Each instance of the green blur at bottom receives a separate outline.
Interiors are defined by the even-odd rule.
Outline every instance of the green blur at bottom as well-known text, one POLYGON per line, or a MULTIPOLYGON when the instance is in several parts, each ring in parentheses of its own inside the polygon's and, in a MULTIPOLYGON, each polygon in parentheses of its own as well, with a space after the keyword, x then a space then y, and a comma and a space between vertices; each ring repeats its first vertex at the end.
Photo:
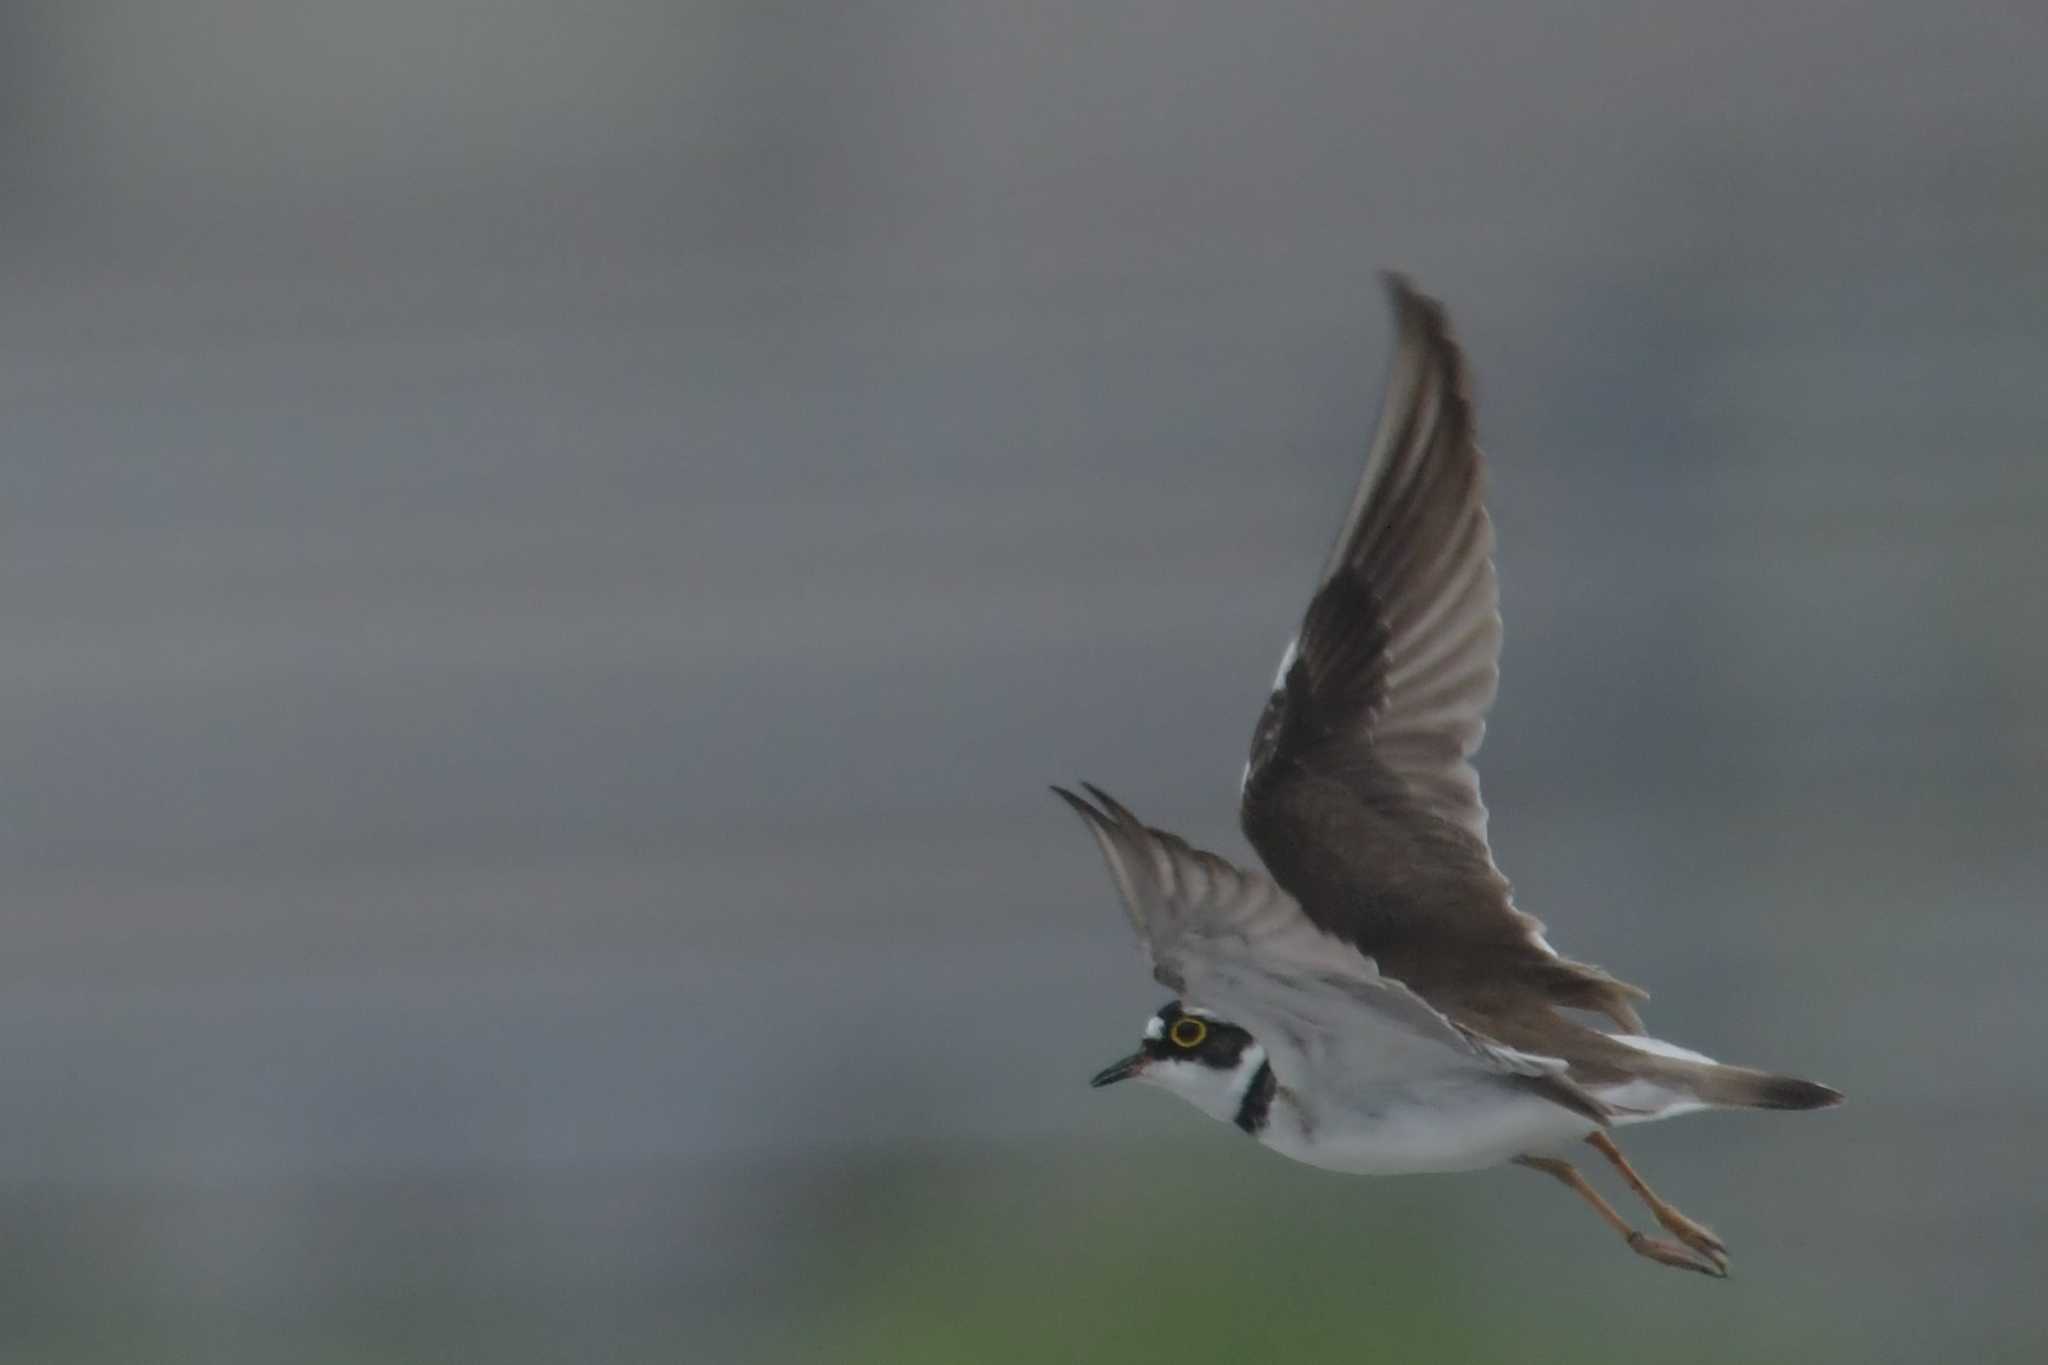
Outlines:
POLYGON ((813 1273, 813 1284, 840 1283, 833 1305, 795 1339, 756 1343, 765 1359, 883 1362, 1216 1361, 1641 1361, 1649 1345, 1660 1362, 1858 1358, 1849 1326, 1801 1314, 1784 1284, 1745 1284, 1739 1245, 1734 1279, 1721 1284, 1638 1260, 1577 1203, 1515 1171, 1371 1181, 1288 1167, 1266 1154, 1242 1151, 1196 1158, 1128 1152, 1089 1161, 1029 1160, 983 1168, 896 1162, 869 1172, 841 1210, 840 1234, 813 1273))

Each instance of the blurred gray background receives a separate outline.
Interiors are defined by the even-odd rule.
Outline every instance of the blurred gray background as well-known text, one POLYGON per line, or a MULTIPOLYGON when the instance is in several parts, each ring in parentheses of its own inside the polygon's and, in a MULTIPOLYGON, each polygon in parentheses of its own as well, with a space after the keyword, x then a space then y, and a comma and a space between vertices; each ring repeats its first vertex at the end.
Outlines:
POLYGON ((161 1361, 2038 1360, 2046 1352, 2043 1033, 2048 357, 2048 18, 2038 5, 653 4, 13 2, 0 9, 0 867, 0 1359, 161 1361), (1654 988, 1654 1032, 1843 1087, 1852 1104, 1822 1115, 1714 1115, 1638 1132, 1630 1147, 1651 1179, 1734 1247, 1736 1278, 1718 1285, 1642 1265, 1557 1188, 1518 1172, 1365 1182, 1294 1168, 1158 1093, 1085 1089, 1157 1004, 1090 843, 1044 784, 1095 779, 1152 819, 1235 856, 1234 787, 1252 720, 1355 477, 1388 349, 1379 267, 1401 266, 1447 301, 1477 370, 1508 616, 1504 687, 1482 763, 1499 859, 1563 948, 1654 988))

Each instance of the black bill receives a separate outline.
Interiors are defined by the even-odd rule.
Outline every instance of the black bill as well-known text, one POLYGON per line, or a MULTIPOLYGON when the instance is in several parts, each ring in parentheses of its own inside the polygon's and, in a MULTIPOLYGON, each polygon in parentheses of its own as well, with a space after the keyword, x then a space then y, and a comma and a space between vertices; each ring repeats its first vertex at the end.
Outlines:
POLYGON ((1141 1073, 1147 1064, 1147 1057, 1141 1052, 1127 1057, 1097 1073, 1090 1081, 1091 1086, 1098 1088, 1129 1079, 1141 1073))

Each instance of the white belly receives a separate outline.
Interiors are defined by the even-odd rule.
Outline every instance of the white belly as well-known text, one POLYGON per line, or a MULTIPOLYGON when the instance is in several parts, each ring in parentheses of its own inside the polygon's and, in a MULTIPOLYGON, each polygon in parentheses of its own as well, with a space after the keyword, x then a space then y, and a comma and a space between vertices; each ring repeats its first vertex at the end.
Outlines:
POLYGON ((1306 1114, 1286 1091, 1276 1099, 1270 1121, 1258 1140, 1281 1154, 1317 1167, 1355 1174, 1394 1174, 1472 1170, 1502 1164, 1519 1155, 1546 1151, 1583 1138, 1596 1128, 1592 1121, 1528 1092, 1487 1082, 1386 1092, 1361 1105, 1306 1114))

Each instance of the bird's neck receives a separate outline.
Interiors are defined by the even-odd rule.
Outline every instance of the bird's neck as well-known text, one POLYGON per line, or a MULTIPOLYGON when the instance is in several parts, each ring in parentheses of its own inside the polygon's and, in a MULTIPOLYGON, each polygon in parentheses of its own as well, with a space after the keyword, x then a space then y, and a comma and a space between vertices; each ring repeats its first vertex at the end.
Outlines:
POLYGON ((1269 1126, 1277 1084, 1277 1078, 1262 1049, 1255 1046, 1248 1051, 1246 1062, 1253 1061, 1251 1054, 1256 1053, 1256 1065, 1248 1068, 1249 1076, 1237 1099, 1237 1107, 1231 1121, 1244 1132, 1257 1138, 1269 1126))

